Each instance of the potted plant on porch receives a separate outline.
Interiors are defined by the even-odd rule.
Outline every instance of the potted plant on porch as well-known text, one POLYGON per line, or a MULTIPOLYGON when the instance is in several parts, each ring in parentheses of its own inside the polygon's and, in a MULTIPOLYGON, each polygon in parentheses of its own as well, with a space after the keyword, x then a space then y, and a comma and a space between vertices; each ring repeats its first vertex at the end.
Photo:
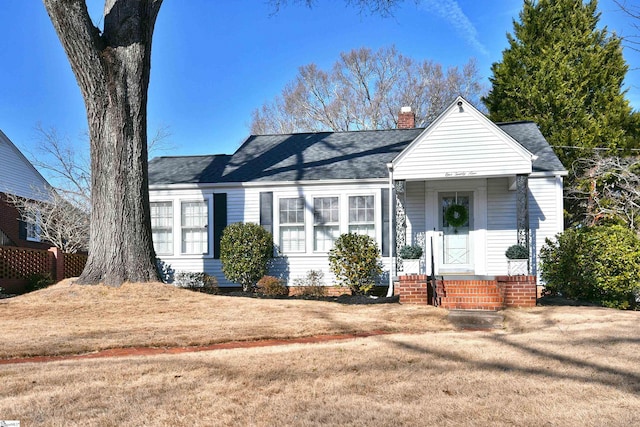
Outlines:
POLYGON ((527 275, 529 271, 529 252, 525 246, 516 244, 511 246, 506 250, 505 254, 507 258, 508 266, 508 275, 512 276, 519 275, 527 275))
POLYGON ((423 252, 422 248, 418 245, 405 245, 400 249, 399 254, 400 258, 402 258, 402 270, 404 274, 420 274, 420 259, 423 252))

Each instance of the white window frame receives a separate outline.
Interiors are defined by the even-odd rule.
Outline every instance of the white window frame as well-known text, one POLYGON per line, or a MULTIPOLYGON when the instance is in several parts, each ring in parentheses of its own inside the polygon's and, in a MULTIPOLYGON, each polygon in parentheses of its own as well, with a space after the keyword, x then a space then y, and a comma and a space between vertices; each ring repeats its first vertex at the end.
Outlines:
MULTIPOLYGON (((306 233, 306 197, 298 195, 296 196, 288 197, 284 196, 278 197, 278 201, 276 214, 278 229, 279 251, 284 254, 306 253, 306 233), (282 202, 285 201, 296 200, 301 200, 302 204, 301 221, 292 222, 282 221, 282 202), (300 238, 296 239, 298 243, 299 248, 294 250, 285 246, 285 242, 284 233, 291 231, 295 231, 300 238)), ((298 218, 299 213, 296 213, 296 221, 298 218)))
POLYGON ((169 238, 167 243, 169 251, 160 251, 158 247, 157 248, 155 240, 154 242, 154 249, 158 255, 173 255, 175 249, 174 246, 174 222, 175 218, 174 203, 172 200, 155 200, 150 202, 151 211, 152 233, 152 239, 156 230, 161 230, 168 233, 169 238), (160 217, 154 218, 153 211, 153 205, 155 204, 168 205, 169 207, 168 212, 170 213, 170 217, 160 217), (165 221, 168 219, 168 226, 154 226, 154 219, 164 219, 165 221))
POLYGON ((210 255, 211 250, 210 227, 209 228, 211 212, 210 204, 208 198, 202 199, 181 199, 179 203, 180 239, 179 243, 180 245, 180 255, 210 255), (203 225, 185 225, 185 219, 183 207, 187 204, 193 204, 198 203, 203 205, 206 211, 204 215, 205 221, 203 225), (204 251, 192 251, 186 250, 185 243, 185 232, 190 231, 199 231, 204 234, 206 247, 204 251))
POLYGON ((363 233, 360 231, 354 231, 358 234, 365 234, 373 238, 378 243, 378 229, 376 220, 378 211, 376 203, 377 203, 376 194, 367 193, 365 194, 352 194, 348 195, 346 204, 347 226, 347 232, 352 233, 352 227, 368 226, 372 227, 371 231, 367 233, 363 233), (356 220, 352 220, 351 215, 351 200, 361 197, 372 198, 372 203, 371 212, 372 218, 369 220, 362 221, 356 220))
MULTIPOLYGON (((315 253, 326 253, 332 248, 335 241, 339 236, 341 232, 340 225, 340 220, 341 214, 340 209, 341 203, 339 196, 318 195, 313 197, 313 249, 315 253), (317 212, 316 201, 325 200, 330 199, 332 204, 335 198, 336 205, 336 216, 334 220, 333 215, 333 206, 329 207, 330 216, 329 221, 318 221, 317 212), (335 230, 335 235, 331 238, 321 239, 324 243, 322 248, 318 248, 318 231, 321 229, 330 229, 335 230), (330 242, 331 243, 327 246, 326 242, 330 242)), ((321 210, 326 211, 323 206, 321 210)))

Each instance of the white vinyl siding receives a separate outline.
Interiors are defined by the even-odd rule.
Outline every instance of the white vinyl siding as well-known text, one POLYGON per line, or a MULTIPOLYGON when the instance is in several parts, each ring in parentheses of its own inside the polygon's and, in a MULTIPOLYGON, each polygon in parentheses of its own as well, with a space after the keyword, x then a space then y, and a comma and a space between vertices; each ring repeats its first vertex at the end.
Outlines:
POLYGON ((558 233, 563 231, 563 227, 562 184, 561 178, 557 177, 546 177, 542 178, 530 178, 528 182, 529 190, 529 217, 531 233, 531 244, 534 251, 532 262, 532 274, 539 275, 538 266, 539 260, 538 255, 547 238, 553 240, 558 233))
POLYGON ((282 253, 301 252, 305 252, 305 237, 304 214, 304 198, 299 197, 295 198, 283 198, 279 200, 279 219, 280 241, 280 249, 282 253))
MULTIPOLYGON (((506 178, 488 180, 487 201, 489 205, 487 227, 487 253, 488 273, 494 275, 506 274, 507 268, 507 262, 505 252, 508 247, 517 243, 517 220, 516 191, 507 189, 509 184, 506 178)), ((532 274, 539 274, 538 267, 539 260, 538 255, 547 238, 552 238, 563 229, 562 202, 562 189, 561 178, 555 177, 530 177, 528 181, 529 193, 529 220, 532 251, 531 270, 532 274)))
POLYGON ((150 206, 151 210, 151 215, 152 237, 155 250, 157 254, 162 255, 173 254, 173 204, 170 200, 165 202, 151 202, 150 206))
POLYGON ((441 116, 401 154, 394 166, 394 179, 452 179, 517 175, 531 172, 531 155, 509 136, 471 106, 465 104, 461 112, 455 103, 441 116))
POLYGON ((0 192, 8 193, 33 200, 48 200, 48 184, 11 141, 0 130, 0 192))
POLYGON ((340 232, 339 217, 340 217, 339 204, 339 197, 319 197, 314 199, 314 251, 319 252, 327 252, 332 248, 335 241, 339 236, 340 232))
POLYGON ((374 196, 349 196, 349 233, 364 234, 376 239, 375 228, 375 200, 374 196))
POLYGON ((507 270, 507 262, 505 254, 506 249, 510 246, 517 243, 517 233, 516 228, 517 220, 516 191, 509 189, 509 182, 507 178, 497 178, 487 180, 487 203, 488 207, 487 230, 487 262, 488 273, 492 275, 499 275, 506 274, 507 270))
POLYGON ((181 228, 182 232, 181 243, 181 252, 184 254, 208 254, 208 210, 206 201, 188 201, 181 203, 181 228))

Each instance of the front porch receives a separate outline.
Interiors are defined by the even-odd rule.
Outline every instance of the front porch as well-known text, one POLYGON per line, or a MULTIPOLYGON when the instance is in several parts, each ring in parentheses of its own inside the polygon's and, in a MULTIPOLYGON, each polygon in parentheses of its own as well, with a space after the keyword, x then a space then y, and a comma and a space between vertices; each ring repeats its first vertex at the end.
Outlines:
POLYGON ((399 295, 401 303, 410 304, 435 305, 448 309, 481 310, 500 310, 511 307, 535 307, 537 298, 536 276, 505 276, 469 278, 456 277, 435 279, 436 287, 436 293, 434 298, 430 276, 417 274, 400 276, 394 284, 394 295, 399 295))

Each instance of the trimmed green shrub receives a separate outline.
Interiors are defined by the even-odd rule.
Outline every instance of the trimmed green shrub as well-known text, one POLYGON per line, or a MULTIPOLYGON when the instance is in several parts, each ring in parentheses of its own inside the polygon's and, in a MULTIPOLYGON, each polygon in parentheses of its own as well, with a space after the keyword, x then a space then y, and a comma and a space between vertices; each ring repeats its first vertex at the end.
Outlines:
POLYGON ((257 292, 263 295, 270 296, 287 296, 289 293, 289 289, 282 280, 276 277, 272 276, 263 276, 257 283, 257 292))
POLYGON ((505 255, 507 258, 512 260, 519 259, 529 259, 529 252, 525 246, 519 245, 512 245, 506 250, 505 255))
POLYGON ((224 228, 221 240, 221 256, 222 270, 228 280, 241 284, 244 292, 250 292, 259 279, 266 275, 268 263, 273 254, 273 240, 271 234, 258 224, 252 223, 234 223, 224 228))
POLYGON ((294 279, 294 285, 300 288, 299 295, 303 296, 316 297, 321 297, 326 296, 327 290, 323 283, 324 273, 319 270, 309 270, 305 277, 294 279))
POLYGON ((568 298, 594 302, 609 307, 626 309, 637 307, 636 299, 640 289, 640 241, 634 231, 619 225, 602 225, 568 230, 557 236, 555 241, 547 240, 540 253, 542 278, 546 283, 547 289, 553 293, 558 293, 568 298))
POLYGON ((334 246, 329 252, 329 261, 331 270, 341 286, 348 287, 354 295, 366 294, 374 287, 376 279, 382 271, 379 259, 379 250, 377 245, 373 239, 369 236, 351 233, 343 234, 335 241, 334 246))
POLYGON ((418 259, 422 256, 423 250, 419 245, 404 245, 399 251, 399 256, 403 259, 418 259))

